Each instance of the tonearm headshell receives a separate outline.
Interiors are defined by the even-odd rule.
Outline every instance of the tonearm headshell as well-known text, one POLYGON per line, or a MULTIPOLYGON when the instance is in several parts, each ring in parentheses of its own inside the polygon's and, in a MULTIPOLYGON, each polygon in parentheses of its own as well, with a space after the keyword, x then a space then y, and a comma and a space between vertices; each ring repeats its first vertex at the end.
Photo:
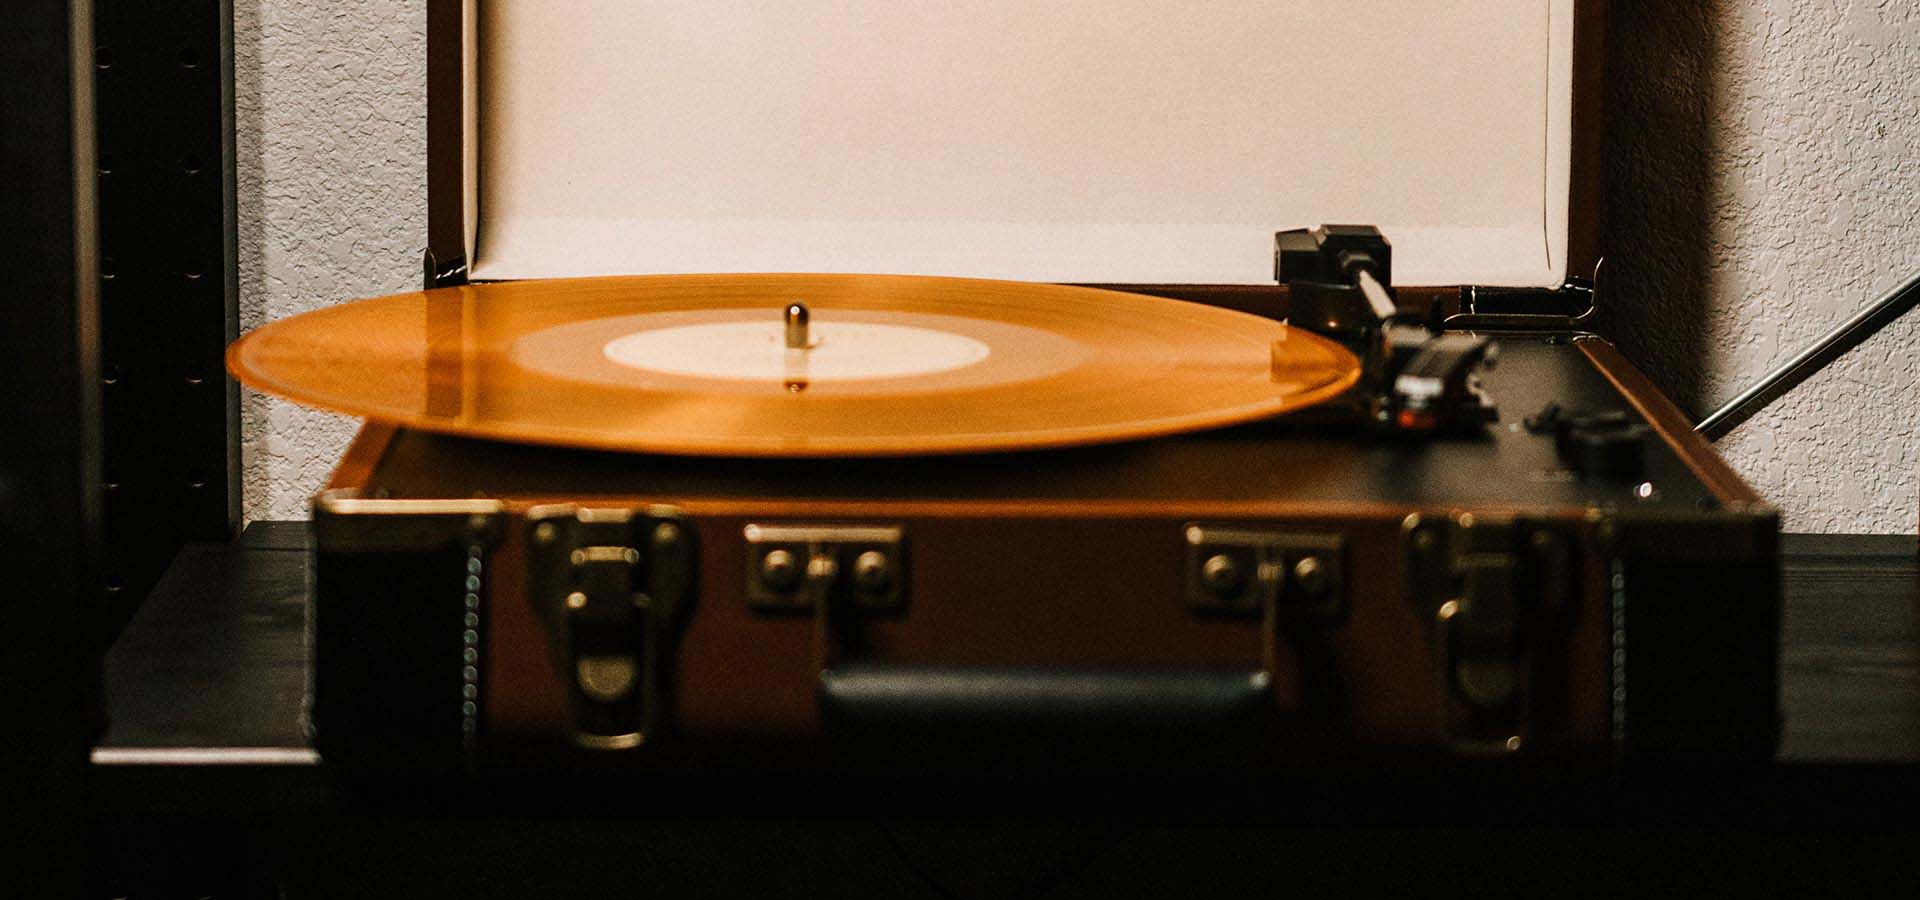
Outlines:
POLYGON ((1289 324, 1335 339, 1354 352, 1362 363, 1362 378, 1355 392, 1366 418, 1392 432, 1417 433, 1474 428, 1497 419, 1497 408, 1480 386, 1478 371, 1494 363, 1496 347, 1489 338, 1472 334, 1443 332, 1433 327, 1431 316, 1401 312, 1391 289, 1391 246, 1376 227, 1360 225, 1325 225, 1315 228, 1283 231, 1276 234, 1275 278, 1290 288, 1289 324))

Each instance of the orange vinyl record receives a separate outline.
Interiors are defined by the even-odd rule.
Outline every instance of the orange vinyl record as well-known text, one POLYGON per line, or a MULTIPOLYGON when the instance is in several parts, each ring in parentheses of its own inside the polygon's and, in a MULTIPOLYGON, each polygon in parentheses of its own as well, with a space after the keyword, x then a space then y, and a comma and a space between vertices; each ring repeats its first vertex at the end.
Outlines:
POLYGON ((1351 353, 1330 341, 1260 317, 1181 301, 1062 285, 935 277, 840 275, 698 275, 589 278, 480 284, 374 298, 318 310, 259 327, 228 348, 228 368, 245 385, 315 407, 433 432, 586 448, 713 456, 866 456, 980 452, 1070 446, 1159 436, 1259 419, 1328 400, 1356 383, 1360 367, 1351 353))

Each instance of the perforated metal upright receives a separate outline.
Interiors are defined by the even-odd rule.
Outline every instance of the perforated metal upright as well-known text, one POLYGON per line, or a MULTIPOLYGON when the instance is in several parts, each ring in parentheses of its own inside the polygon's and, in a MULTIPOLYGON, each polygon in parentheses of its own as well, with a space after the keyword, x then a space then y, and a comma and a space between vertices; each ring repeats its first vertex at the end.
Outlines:
POLYGON ((99 443, 91 423, 96 406, 92 224, 90 93, 86 76, 88 46, 73 37, 86 23, 86 0, 19 0, 7 4, 0 40, 0 168, 7 180, 0 202, 0 357, 6 368, 0 394, 0 600, 5 626, 0 631, 0 774, 5 812, 0 815, 0 843, 18 850, 8 854, 0 893, 10 896, 82 896, 86 805, 88 782, 81 766, 91 723, 81 714, 94 694, 99 665, 78 652, 80 602, 95 581, 98 508, 91 474, 99 443))
POLYGON ((106 573, 95 628, 102 641, 115 635, 185 541, 225 539, 238 519, 237 386, 222 373, 223 348, 236 334, 232 32, 231 0, 154 3, 100 0, 95 19, 102 316, 106 573))

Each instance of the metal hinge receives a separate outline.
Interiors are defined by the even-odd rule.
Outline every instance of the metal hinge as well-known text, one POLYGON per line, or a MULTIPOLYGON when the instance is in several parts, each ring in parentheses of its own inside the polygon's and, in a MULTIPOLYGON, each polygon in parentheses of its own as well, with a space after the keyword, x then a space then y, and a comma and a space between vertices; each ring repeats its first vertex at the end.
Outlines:
POLYGON ((423 252, 423 289, 430 290, 436 288, 463 285, 468 283, 468 263, 464 256, 456 256, 446 260, 438 260, 430 248, 423 252))
POLYGON ((1602 260, 1596 263, 1592 277, 1570 276, 1560 287, 1551 289, 1505 288, 1466 286, 1460 289, 1460 312, 1446 318, 1442 324, 1449 330, 1498 330, 1563 331, 1578 330, 1597 313, 1601 299, 1601 276, 1604 264, 1602 260))

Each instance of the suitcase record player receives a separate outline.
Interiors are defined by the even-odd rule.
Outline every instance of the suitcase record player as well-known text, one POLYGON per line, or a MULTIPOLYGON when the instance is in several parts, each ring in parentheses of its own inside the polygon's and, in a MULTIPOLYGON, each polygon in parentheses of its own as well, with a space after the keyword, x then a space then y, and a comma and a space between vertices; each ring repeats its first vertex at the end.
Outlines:
POLYGON ((1613 346, 1583 328, 1595 304, 1600 2, 1473 2, 1360 16, 1332 0, 1183 10, 1178 28, 1151 2, 908 10, 880 4, 667 3, 604 3, 565 17, 526 2, 429 4, 429 289, 274 322, 234 345, 229 365, 248 384, 369 419, 314 506, 311 731, 325 761, 345 768, 995 771, 1008 767, 1268 771, 1413 760, 1597 771, 1638 759, 1768 757, 1777 733, 1778 519, 1613 346))

